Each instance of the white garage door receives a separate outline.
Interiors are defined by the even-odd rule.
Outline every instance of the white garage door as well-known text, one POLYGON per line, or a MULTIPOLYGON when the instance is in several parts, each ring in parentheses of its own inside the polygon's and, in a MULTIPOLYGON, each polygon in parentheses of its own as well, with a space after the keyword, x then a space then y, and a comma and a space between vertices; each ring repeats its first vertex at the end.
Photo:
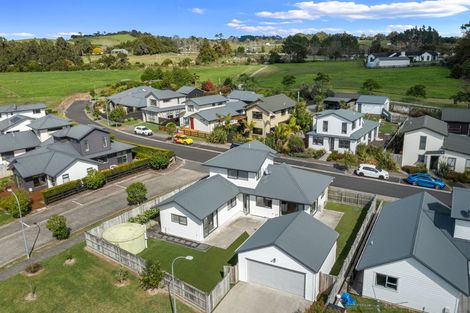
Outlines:
POLYGON ((248 282, 256 283, 297 295, 301 297, 305 297, 305 274, 264 263, 262 263, 252 260, 247 260, 247 272, 248 282))

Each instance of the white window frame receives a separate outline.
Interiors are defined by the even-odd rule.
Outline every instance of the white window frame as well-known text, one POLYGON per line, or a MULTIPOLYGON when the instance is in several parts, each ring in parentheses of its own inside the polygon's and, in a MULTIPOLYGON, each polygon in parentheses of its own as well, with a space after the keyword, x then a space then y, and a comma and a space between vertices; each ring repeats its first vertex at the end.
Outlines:
POLYGON ((182 215, 174 214, 172 212, 171 217, 171 222, 176 223, 183 226, 187 226, 187 217, 182 215))
POLYGON ((272 208, 272 203, 273 199, 265 197, 256 196, 255 202, 256 200, 256 204, 258 207, 271 208, 272 208))
POLYGON ((398 288, 399 278, 395 277, 380 273, 375 273, 375 286, 377 286, 383 288, 390 289, 394 291, 398 291, 398 288), (379 284, 377 279, 379 275, 382 276, 384 276, 385 280, 385 281, 384 285, 379 284), (396 283, 389 282, 389 278, 395 279, 396 281, 396 283))
POLYGON ((232 199, 227 202, 227 204, 228 210, 229 210, 236 206, 237 202, 237 197, 233 197, 232 199))
POLYGON ((66 174, 64 174, 61 176, 62 178, 63 183, 67 183, 70 182, 70 176, 67 172, 66 174))

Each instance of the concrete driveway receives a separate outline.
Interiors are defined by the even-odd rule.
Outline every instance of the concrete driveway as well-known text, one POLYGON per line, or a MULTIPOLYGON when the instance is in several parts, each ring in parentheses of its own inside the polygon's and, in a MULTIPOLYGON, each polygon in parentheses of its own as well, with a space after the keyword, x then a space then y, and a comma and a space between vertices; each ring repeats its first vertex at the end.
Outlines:
POLYGON ((266 220, 265 218, 250 216, 246 216, 241 212, 239 212, 227 222, 211 233, 203 242, 203 243, 225 249, 229 247, 240 235, 246 232, 250 235, 254 233, 266 220))
POLYGON ((301 313, 313 303, 297 296, 277 290, 250 283, 240 282, 234 286, 216 308, 214 313, 237 313, 241 312, 246 313, 275 312, 284 313, 301 313))

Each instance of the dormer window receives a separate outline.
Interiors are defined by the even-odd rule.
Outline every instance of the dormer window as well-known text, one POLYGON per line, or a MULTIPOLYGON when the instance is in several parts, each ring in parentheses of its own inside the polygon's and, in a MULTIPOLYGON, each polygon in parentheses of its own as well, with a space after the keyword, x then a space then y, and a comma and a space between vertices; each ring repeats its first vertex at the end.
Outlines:
POLYGON ((85 152, 87 152, 91 149, 90 148, 88 140, 85 140, 84 142, 85 152))
POLYGON ((157 106, 157 101, 154 99, 150 99, 150 105, 153 106, 157 106))
POLYGON ((227 169, 228 173, 227 174, 228 178, 233 179, 248 180, 248 172, 246 171, 237 170, 233 169, 227 169))

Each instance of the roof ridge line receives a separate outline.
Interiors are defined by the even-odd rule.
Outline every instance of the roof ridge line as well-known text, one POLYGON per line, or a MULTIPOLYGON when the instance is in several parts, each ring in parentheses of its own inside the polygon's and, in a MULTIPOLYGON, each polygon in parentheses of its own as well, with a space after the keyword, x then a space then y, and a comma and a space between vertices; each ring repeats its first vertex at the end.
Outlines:
MULTIPOLYGON (((280 237, 284 234, 287 229, 300 214, 298 214, 302 212, 299 212, 295 213, 290 213, 293 214, 297 214, 297 216, 292 219, 287 225, 279 234, 274 240, 273 243, 277 246, 279 247, 277 242, 280 237)), ((280 217, 284 216, 283 215, 277 216, 280 217)), ((288 216, 289 214, 288 215, 284 215, 285 216, 288 216)))
POLYGON ((416 248, 416 243, 417 239, 418 229, 420 227, 421 221, 421 216, 423 207, 423 203, 426 192, 422 192, 420 195, 420 198, 418 216, 417 220, 415 224, 413 236, 412 241, 412 247, 410 253, 410 255, 414 257, 415 252, 416 248))
POLYGON ((304 200, 309 200, 307 195, 304 192, 297 181, 296 180, 293 175, 290 171, 290 169, 294 169, 289 166, 289 165, 285 163, 281 163, 281 164, 286 166, 284 167, 289 169, 287 171, 288 174, 294 182, 294 183, 300 192, 304 197, 304 200))

